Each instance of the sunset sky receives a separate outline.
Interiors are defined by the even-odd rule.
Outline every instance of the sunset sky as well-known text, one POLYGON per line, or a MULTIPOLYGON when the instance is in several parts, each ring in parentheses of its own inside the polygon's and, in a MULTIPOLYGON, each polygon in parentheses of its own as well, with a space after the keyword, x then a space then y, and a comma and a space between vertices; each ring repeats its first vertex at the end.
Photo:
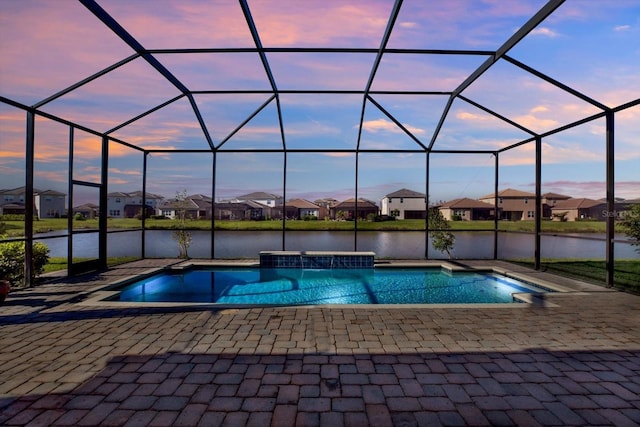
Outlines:
MULTIPOLYGON (((216 198, 228 198, 255 191, 283 193, 282 153, 251 153, 250 149, 280 149, 283 145, 278 119, 278 105, 257 52, 227 53, 152 53, 192 93, 215 146, 222 145, 217 157, 216 198), (260 93, 226 94, 197 93, 198 91, 264 91, 260 93), (231 138, 227 137, 263 105, 262 109, 231 138), (224 149, 248 151, 225 154, 224 149)), ((0 96, 30 107, 136 53, 79 2, 70 0, 0 0, 0 96)), ((540 0, 454 0, 443 2, 404 0, 386 48, 473 51, 478 55, 384 53, 370 90, 452 92, 546 3, 540 0)), ((568 0, 507 55, 611 108, 640 99, 640 0, 568 0)), ((310 199, 354 197, 356 155, 333 151, 357 148, 363 94, 281 94, 279 98, 286 148, 328 151, 287 154, 286 196, 310 199)), ((246 0, 264 48, 379 48, 394 2, 389 0, 246 0)), ((234 0, 97 0, 98 4, 146 49, 256 48, 239 2, 234 0)), ((142 58, 138 58, 42 106, 41 110, 102 133, 107 131, 182 94, 142 58)), ((501 59, 461 94, 532 131, 542 134, 601 111, 596 107, 501 59)), ((599 119, 543 139, 542 191, 596 199, 605 197, 605 120, 599 119)), ((265 53, 278 90, 364 91, 377 53, 329 53, 269 52, 265 53)), ((182 97, 139 120, 115 131, 110 135, 144 149, 209 149, 188 98, 182 97)), ((460 99, 455 99, 433 149, 438 150, 497 150, 530 137, 527 133, 460 99)), ((430 159, 431 201, 480 196, 493 192, 494 158, 491 154, 433 154, 430 159)), ((425 192, 425 154, 416 153, 361 153, 358 160, 358 196, 377 201, 400 187, 425 192)), ((170 197, 185 188, 189 193, 212 194, 212 155, 160 152, 149 155, 147 191, 170 197)), ((36 121, 35 187, 68 192, 69 127, 40 117, 36 121)), ((421 143, 428 147, 449 95, 386 95, 373 93, 371 97, 421 143)), ((640 198, 640 105, 616 113, 616 197, 640 198)), ((0 102, 0 189, 24 186, 25 111, 0 102)), ((422 148, 373 103, 366 101, 360 149, 408 150, 422 148)), ((111 142, 108 191, 134 191, 142 189, 142 153, 111 142)), ((499 187, 535 191, 534 145, 528 144, 500 155, 499 187)), ((73 179, 99 183, 101 140, 97 136, 75 130, 73 179)), ((79 191, 77 199, 93 198, 79 191)))

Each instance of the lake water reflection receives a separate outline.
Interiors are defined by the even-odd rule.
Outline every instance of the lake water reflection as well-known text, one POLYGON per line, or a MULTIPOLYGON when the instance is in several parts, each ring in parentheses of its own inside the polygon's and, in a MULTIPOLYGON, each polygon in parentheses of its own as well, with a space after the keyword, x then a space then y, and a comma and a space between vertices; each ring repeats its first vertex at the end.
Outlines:
MULTIPOLYGON (((425 236, 423 232, 403 232, 363 231, 357 234, 357 251, 375 251, 377 258, 420 259, 425 255, 425 236)), ((278 231, 215 231, 215 258, 257 258, 261 250, 282 250, 282 233, 278 231)), ((605 247, 604 234, 588 234, 589 239, 552 236, 541 236, 541 254, 543 258, 582 258, 605 259, 605 247)), ((356 243, 353 232, 331 231, 288 231, 286 235, 286 250, 353 251, 356 243)), ((493 232, 457 232, 453 256, 460 259, 493 259, 493 232)), ((534 256, 534 235, 515 233, 500 233, 498 241, 498 258, 530 258, 534 256)), ((141 256, 141 231, 109 233, 108 242, 108 257, 141 256)), ((167 230, 147 230, 146 235, 146 257, 176 257, 178 253, 177 243, 172 239, 172 232, 167 230)), ((74 256, 89 258, 98 256, 97 233, 76 234, 73 240, 74 256)), ((211 258, 210 231, 193 231, 189 255, 194 258, 211 258)), ((67 257, 67 241, 65 237, 40 240, 50 248, 50 257, 67 257)), ((638 259, 639 255, 630 244, 616 241, 615 254, 617 258, 638 259)), ((447 258, 446 254, 439 253, 429 246, 429 258, 447 258)))

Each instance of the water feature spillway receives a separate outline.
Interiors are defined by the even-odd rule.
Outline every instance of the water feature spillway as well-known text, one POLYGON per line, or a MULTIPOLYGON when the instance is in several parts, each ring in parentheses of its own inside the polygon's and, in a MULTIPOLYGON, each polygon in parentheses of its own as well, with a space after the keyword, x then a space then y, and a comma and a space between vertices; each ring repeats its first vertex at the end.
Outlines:
POLYGON ((316 251, 260 251, 260 266, 263 268, 283 268, 306 269, 360 269, 373 268, 374 264, 375 252, 338 252, 316 251))

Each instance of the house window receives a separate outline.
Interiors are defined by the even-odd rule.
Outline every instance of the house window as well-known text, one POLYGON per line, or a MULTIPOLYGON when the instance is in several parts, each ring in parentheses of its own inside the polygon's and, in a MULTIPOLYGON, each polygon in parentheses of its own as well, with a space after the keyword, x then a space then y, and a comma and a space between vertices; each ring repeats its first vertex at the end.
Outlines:
POLYGON ((527 213, 527 217, 530 218, 535 218, 535 212, 533 211, 528 211, 527 213))
POLYGON ((457 209, 455 210, 454 211, 454 215, 462 217, 465 216, 465 210, 461 209, 457 209))
POLYGON ((115 203, 121 203, 121 202, 120 198, 116 198, 115 201, 115 203))
POLYGON ((388 199, 389 203, 392 203, 393 199, 391 198, 388 199))
POLYGON ((528 198, 525 198, 524 201, 525 204, 528 204, 528 198))
POLYGON ((400 198, 400 203, 403 203, 404 199, 403 201, 403 198, 400 198))
POLYGON ((503 199, 501 196, 499 199, 499 203, 502 204, 503 203, 503 199))

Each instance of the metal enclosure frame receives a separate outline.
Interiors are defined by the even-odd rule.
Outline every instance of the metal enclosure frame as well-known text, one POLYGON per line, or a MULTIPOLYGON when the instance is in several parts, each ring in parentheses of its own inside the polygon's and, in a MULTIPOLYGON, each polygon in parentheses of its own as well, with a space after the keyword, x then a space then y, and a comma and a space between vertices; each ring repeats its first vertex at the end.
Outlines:
MULTIPOLYGON (((565 0, 550 0, 532 17, 495 51, 403 49, 391 49, 387 46, 403 2, 395 0, 380 46, 376 49, 328 48, 264 48, 247 0, 238 0, 255 46, 254 48, 182 49, 147 49, 111 16, 95 0, 79 0, 97 19, 134 50, 134 54, 72 85, 41 101, 29 106, 1 96, 0 102, 25 111, 26 137, 26 205, 25 230, 26 258, 31 259, 33 240, 34 132, 35 117, 40 116, 69 126, 70 161, 72 170, 74 130, 81 130, 100 137, 102 141, 101 164, 101 183, 90 183, 73 180, 73 172, 69 171, 69 209, 73 202, 73 185, 86 185, 100 188, 99 259, 89 268, 105 268, 107 264, 107 204, 109 143, 117 143, 139 152, 143 159, 143 199, 146 195, 147 157, 153 153, 206 153, 211 155, 212 179, 212 200, 216 195, 216 171, 220 153, 247 152, 225 146, 230 139, 265 108, 274 103, 278 116, 282 147, 277 149, 250 150, 257 153, 280 153, 283 157, 283 196, 286 201, 287 187, 287 157, 289 153, 345 152, 355 155, 355 190, 356 210, 358 202, 359 154, 364 153, 422 153, 425 157, 426 177, 425 195, 430 196, 430 158, 432 153, 465 154, 489 154, 495 156, 495 207, 497 212, 500 154, 526 144, 535 144, 535 185, 536 203, 535 226, 535 268, 540 269, 542 141, 549 136, 604 117, 606 121, 606 197, 609 210, 614 211, 614 183, 615 113, 640 105, 640 99, 611 108, 509 56, 508 52, 558 8, 565 0), (180 94, 102 133, 45 112, 41 108, 52 101, 79 88, 92 81, 113 71, 137 58, 142 58, 164 78, 179 90, 180 94), (538 134, 462 94, 464 90, 474 84, 477 79, 499 61, 505 61, 567 93, 599 109, 598 113, 545 133, 538 134), (355 149, 295 149, 287 146, 280 102, 280 94, 354 94, 362 97, 357 143, 355 149), (270 52, 297 53, 367 53, 376 55, 365 88, 359 91, 347 90, 279 90, 267 56, 270 52), (372 86, 383 56, 389 53, 411 55, 471 55, 486 56, 486 60, 452 92, 373 91, 372 86), (270 85, 270 90, 229 91, 225 90, 192 91, 166 68, 156 55, 165 54, 231 53, 242 52, 258 54, 270 85), (201 150, 147 150, 112 136, 114 132, 183 98, 187 99, 209 148, 201 150), (454 100, 461 100, 530 135, 527 139, 498 150, 439 150, 434 147, 454 100), (194 99, 197 94, 266 94, 271 96, 216 146, 194 99), (428 142, 418 138, 376 100, 376 95, 397 95, 448 96, 447 102, 435 131, 428 142), (373 105, 406 134, 416 145, 414 149, 392 150, 361 149, 360 142, 367 105, 373 105)), ((613 285, 614 239, 614 218, 609 216, 606 225, 606 245, 607 285, 613 285)), ((69 273, 83 270, 72 264, 73 249, 71 220, 69 220, 69 273)), ((498 220, 496 215, 493 229, 494 237, 493 259, 498 259, 498 220)), ((212 216, 211 258, 215 258, 215 216, 212 216)), ((358 250, 358 224, 356 215, 353 237, 354 250, 358 250)), ((282 235, 282 250, 286 249, 286 222, 283 218, 282 235)), ((145 222, 142 218, 142 257, 145 256, 145 222)), ((27 281, 32 276, 30 263, 24 262, 27 281)), ((426 225, 425 242, 430 230, 426 225)), ((429 257, 427 244, 424 256, 429 257)))

